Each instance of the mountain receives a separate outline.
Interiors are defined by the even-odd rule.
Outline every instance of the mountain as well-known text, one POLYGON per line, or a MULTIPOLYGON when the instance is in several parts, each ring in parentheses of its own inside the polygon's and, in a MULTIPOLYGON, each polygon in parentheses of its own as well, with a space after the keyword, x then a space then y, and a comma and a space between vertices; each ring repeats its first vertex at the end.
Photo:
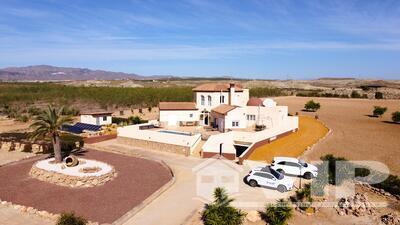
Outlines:
POLYGON ((92 70, 83 68, 58 67, 46 65, 34 65, 36 66, 18 67, 11 67, 0 69, 0 80, 7 81, 46 81, 69 80, 108 80, 131 79, 135 79, 139 80, 148 79, 155 79, 166 78, 162 76, 151 76, 147 77, 134 74, 119 72, 114 72, 99 70, 92 70))

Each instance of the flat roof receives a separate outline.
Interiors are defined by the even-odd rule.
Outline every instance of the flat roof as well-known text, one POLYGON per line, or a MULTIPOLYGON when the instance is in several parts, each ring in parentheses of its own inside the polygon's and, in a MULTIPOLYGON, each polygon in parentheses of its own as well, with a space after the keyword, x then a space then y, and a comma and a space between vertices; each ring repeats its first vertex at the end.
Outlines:
POLYGON ((83 112, 79 114, 81 115, 112 115, 113 112, 107 111, 95 111, 93 112, 83 112))
POLYGON ((160 102, 159 105, 159 110, 197 110, 196 104, 193 102, 160 102))

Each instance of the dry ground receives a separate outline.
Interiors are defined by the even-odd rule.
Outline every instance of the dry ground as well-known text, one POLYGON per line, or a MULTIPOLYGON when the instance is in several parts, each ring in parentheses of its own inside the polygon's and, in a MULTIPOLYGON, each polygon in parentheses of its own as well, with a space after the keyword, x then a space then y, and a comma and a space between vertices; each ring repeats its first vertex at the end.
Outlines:
POLYGON ((289 112, 293 114, 298 111, 300 115, 314 115, 315 113, 305 112, 301 111, 307 101, 313 99, 321 104, 321 108, 317 113, 321 121, 325 123, 333 131, 330 135, 315 146, 312 151, 307 151, 304 156, 308 160, 318 160, 320 156, 327 154, 333 154, 337 156, 342 156, 348 159, 355 160, 375 160, 387 164, 394 175, 400 175, 400 168, 399 164, 400 154, 400 125, 391 123, 391 113, 394 111, 400 111, 400 100, 377 100, 355 99, 318 98, 296 97, 279 97, 275 99, 279 105, 285 105, 289 106, 289 112), (377 118, 369 117, 373 110, 373 106, 383 106, 388 107, 388 110, 382 118, 377 118))
POLYGON ((10 132, 27 130, 28 129, 30 124, 28 123, 26 123, 15 121, 11 119, 3 118, 4 117, 0 118, 0 133, 5 133, 10 132))
POLYGON ((264 145, 258 148, 250 155, 249 160, 255 160, 271 162, 274 156, 282 156, 297 157, 303 153, 307 148, 311 146, 328 133, 328 129, 322 123, 315 119, 311 117, 307 116, 299 116, 299 128, 298 132, 293 133, 289 135, 279 139, 269 144, 264 145))

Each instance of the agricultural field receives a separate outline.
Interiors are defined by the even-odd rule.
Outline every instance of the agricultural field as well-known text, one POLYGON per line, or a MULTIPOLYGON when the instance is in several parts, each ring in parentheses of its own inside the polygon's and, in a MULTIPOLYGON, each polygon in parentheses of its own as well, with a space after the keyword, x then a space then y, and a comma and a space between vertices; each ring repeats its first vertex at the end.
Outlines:
POLYGON ((400 101, 396 100, 379 100, 357 99, 321 98, 297 97, 289 96, 291 97, 279 97, 274 99, 281 105, 285 105, 289 106, 289 112, 293 114, 297 112, 301 115, 308 115, 313 116, 318 113, 319 118, 326 126, 332 130, 332 133, 315 146, 311 151, 306 151, 304 157, 308 160, 318 160, 321 155, 331 154, 344 157, 350 160, 375 160, 386 164, 394 175, 400 175, 400 170, 397 156, 400 154, 400 125, 391 122, 391 113, 395 111, 400 111, 400 101), (312 99, 321 104, 321 109, 316 112, 306 112, 302 111, 305 103, 312 99), (371 117, 374 106, 381 106, 389 108, 381 118, 371 117))

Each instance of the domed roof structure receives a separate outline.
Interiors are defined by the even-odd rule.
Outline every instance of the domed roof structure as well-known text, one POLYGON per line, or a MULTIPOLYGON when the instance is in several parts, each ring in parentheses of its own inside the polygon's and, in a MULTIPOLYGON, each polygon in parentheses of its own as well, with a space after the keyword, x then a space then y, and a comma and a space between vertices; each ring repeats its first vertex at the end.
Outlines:
POLYGON ((247 103, 247 106, 263 106, 263 100, 259 98, 253 97, 249 99, 247 103))

